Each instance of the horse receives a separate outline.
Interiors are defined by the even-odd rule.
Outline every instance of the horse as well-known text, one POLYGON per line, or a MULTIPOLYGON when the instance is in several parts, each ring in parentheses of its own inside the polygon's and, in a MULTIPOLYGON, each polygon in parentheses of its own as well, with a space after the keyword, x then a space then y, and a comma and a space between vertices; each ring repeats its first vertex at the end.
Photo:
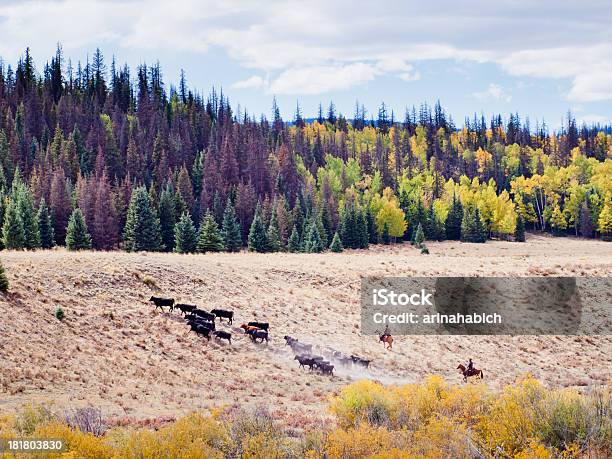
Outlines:
POLYGON ((392 349, 393 337, 388 334, 384 334, 379 336, 379 342, 380 340, 385 348, 386 349, 392 349))
POLYGON ((480 376, 480 379, 484 379, 484 376, 483 371, 478 369, 474 368, 468 371, 466 367, 462 364, 458 364, 460 365, 456 368, 462 372, 464 378, 464 382, 467 382, 467 378, 469 377, 476 376, 480 376))

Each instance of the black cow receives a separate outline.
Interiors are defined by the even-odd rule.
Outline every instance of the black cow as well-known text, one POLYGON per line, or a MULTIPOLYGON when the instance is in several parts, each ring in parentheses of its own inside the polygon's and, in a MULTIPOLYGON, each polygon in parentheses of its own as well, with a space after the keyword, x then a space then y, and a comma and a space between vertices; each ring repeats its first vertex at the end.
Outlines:
POLYGON ((358 356, 352 355, 350 356, 353 362, 354 363, 358 365, 362 366, 365 368, 369 368, 369 364, 370 364, 372 360, 368 360, 360 357, 358 356))
POLYGON ((175 309, 179 309, 181 312, 181 314, 191 313, 193 310, 197 309, 197 306, 193 305, 179 303, 174 306, 175 309))
POLYGON ((231 333, 224 331, 215 331, 214 334, 219 340, 223 339, 227 340, 231 345, 231 333))
POLYGON ((212 330, 208 328, 203 325, 196 323, 191 323, 190 326, 191 330, 189 331, 193 331, 200 335, 204 336, 209 342, 210 340, 210 334, 212 330))
POLYGON ((155 307, 155 309, 159 308, 163 311, 163 307, 169 307, 169 311, 173 311, 174 307, 174 299, 162 298, 152 296, 149 301, 154 303, 155 307))
POLYGON ((210 321, 214 321, 216 317, 215 313, 210 313, 206 311, 202 310, 195 308, 197 309, 192 310, 192 314, 199 317, 210 321))
POLYGON ((301 368, 305 368, 307 365, 311 371, 313 368, 316 364, 315 360, 310 356, 308 355, 296 355, 293 360, 298 360, 300 369, 301 368))
POLYGON ((257 338, 258 339, 262 340, 259 342, 263 343, 264 339, 267 343, 268 341, 268 332, 265 330, 252 330, 248 332, 253 342, 257 342, 257 338))
POLYGON ((221 322, 223 318, 227 318, 229 321, 230 326, 233 322, 233 315, 234 315, 233 311, 218 309, 214 309, 210 311, 210 312, 220 319, 221 322))
POLYGON ((199 317, 194 317, 196 318, 191 318, 187 319, 187 323, 188 325, 195 324, 201 325, 213 331, 216 329, 215 324, 216 323, 212 321, 208 321, 204 319, 199 317))
POLYGON ((253 326, 261 329, 267 331, 269 331, 269 323, 260 322, 252 321, 253 322, 248 322, 248 326, 253 326))
POLYGON ((334 365, 333 365, 328 362, 320 362, 322 363, 317 364, 318 369, 320 370, 322 374, 329 374, 327 375, 333 376, 334 365))

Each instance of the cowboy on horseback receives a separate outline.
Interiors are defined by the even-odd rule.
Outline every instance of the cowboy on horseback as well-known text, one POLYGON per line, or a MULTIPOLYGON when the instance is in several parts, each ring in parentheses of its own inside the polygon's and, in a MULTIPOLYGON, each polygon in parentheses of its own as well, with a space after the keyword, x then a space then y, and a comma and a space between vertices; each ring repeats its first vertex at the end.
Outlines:
POLYGON ((390 331, 388 325, 386 325, 383 334, 379 336, 379 341, 383 343, 384 346, 388 349, 392 349, 393 338, 390 333, 390 331))
POLYGON ((381 339, 387 337, 387 336, 391 336, 390 332, 389 327, 388 325, 385 325, 385 329, 381 337, 381 339))
POLYGON ((467 364, 466 373, 470 374, 473 370, 474 369, 474 365, 472 359, 470 358, 467 364))

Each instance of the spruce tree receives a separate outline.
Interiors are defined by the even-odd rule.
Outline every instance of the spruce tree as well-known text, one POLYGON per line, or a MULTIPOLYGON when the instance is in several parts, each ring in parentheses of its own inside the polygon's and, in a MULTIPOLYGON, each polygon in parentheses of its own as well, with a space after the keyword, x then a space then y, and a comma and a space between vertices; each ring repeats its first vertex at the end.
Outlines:
POLYGON ((357 233, 358 247, 363 249, 368 248, 369 244, 369 235, 367 219, 365 210, 359 209, 356 215, 357 229, 357 233))
POLYGON ((229 252, 238 252, 242 246, 241 228, 233 205, 230 199, 228 198, 223 217, 222 228, 222 236, 225 248, 229 252))
POLYGON ((378 236, 375 219, 373 214, 369 206, 368 206, 366 210, 366 214, 368 233, 368 239, 370 244, 374 244, 378 243, 378 236))
POLYGON ((383 227, 383 231, 381 236, 383 244, 385 245, 389 245, 391 241, 390 235, 389 232, 389 227, 388 223, 385 222, 383 227))
POLYGON ((451 240, 459 240, 461 237, 461 225, 463 217, 463 208, 461 203, 459 199, 453 194, 453 201, 450 209, 445 223, 445 227, 446 239, 451 240))
POLYGON ((580 225, 580 233, 583 237, 588 238, 592 238, 594 231, 592 217, 592 213, 589 205, 586 199, 585 202, 581 205, 579 217, 580 225))
POLYGON ((288 240, 288 250, 293 253, 300 252, 302 249, 300 242, 300 236, 297 229, 297 225, 294 225, 292 231, 288 240))
POLYGON ((318 225, 317 225, 316 221, 311 221, 307 227, 308 227, 307 235, 305 241, 304 246, 306 253, 317 253, 322 252, 325 248, 324 242, 320 234, 318 225))
POLYGON ((197 235, 196 229, 188 212, 184 212, 181 216, 179 220, 175 225, 174 232, 174 252, 183 254, 195 252, 196 249, 197 235))
POLYGON ((41 198, 37 215, 41 246, 44 249, 48 249, 52 248, 55 244, 54 239, 54 233, 50 213, 45 201, 44 198, 41 198))
POLYGON ((0 292, 6 293, 7 292, 9 288, 9 284, 8 279, 5 272, 4 266, 0 262, 0 292))
POLYGON ((482 243, 486 242, 487 236, 487 232, 484 224, 481 220, 478 208, 475 208, 472 212, 466 211, 465 210, 462 222, 461 233, 461 240, 465 242, 482 243))
POLYGON ((278 226, 277 214, 276 209, 276 205, 273 208, 267 233, 268 243, 268 251, 274 252, 282 250, 282 242, 280 236, 280 232, 278 226))
POLYGON ((91 249, 91 237, 88 231, 86 223, 80 208, 76 208, 72 213, 70 217, 66 231, 66 247, 70 250, 76 250, 91 249))
POLYGON ((515 233, 515 240, 518 242, 525 242, 525 228, 524 221, 521 215, 519 214, 517 218, 515 233))
POLYGON ((159 213, 161 237, 164 248, 164 250, 169 252, 174 250, 175 235, 174 231, 176 223, 176 204, 173 191, 170 184, 168 183, 161 192, 159 202, 159 213))
POLYGON ((4 223, 2 229, 2 235, 4 247, 7 249, 23 249, 25 246, 25 235, 23 223, 17 207, 17 203, 11 199, 8 203, 5 214, 4 223))
POLYGON ((261 253, 268 251, 268 239, 266 230, 264 224, 262 214, 261 204, 258 202, 248 236, 248 246, 249 250, 261 253))
POLYGON ((343 251, 343 248, 341 240, 339 235, 337 231, 335 233, 330 246, 330 249, 332 252, 339 253, 343 251))
POLYGON ((150 203, 149 196, 146 188, 141 186, 137 188, 133 191, 128 209, 124 233, 124 246, 127 251, 161 251, 162 245, 159 218, 150 203))
POLYGON ((17 210, 21 218, 24 230, 24 247, 27 249, 32 249, 39 248, 41 244, 37 216, 35 211, 32 197, 29 191, 25 185, 22 185, 17 192, 17 210))
POLYGON ((218 252, 224 250, 223 239, 217 223, 212 213, 208 211, 201 222, 197 243, 196 250, 201 253, 210 252, 218 252))
POLYGON ((416 246, 417 247, 421 247, 421 246, 425 239, 423 228, 421 223, 419 223, 417 227, 416 231, 413 232, 413 237, 412 244, 416 246))

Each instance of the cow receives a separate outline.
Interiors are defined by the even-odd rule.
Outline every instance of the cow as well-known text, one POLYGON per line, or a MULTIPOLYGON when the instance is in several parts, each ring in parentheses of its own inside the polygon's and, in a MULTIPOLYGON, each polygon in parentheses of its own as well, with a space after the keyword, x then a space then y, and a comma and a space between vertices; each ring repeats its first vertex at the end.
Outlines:
POLYGON ((251 333, 251 332, 256 330, 260 330, 260 328, 249 324, 249 325, 243 323, 243 324, 240 325, 240 329, 241 327, 245 332, 247 334, 251 333))
POLYGON ((253 341, 253 342, 257 342, 257 338, 258 339, 262 340, 260 341, 262 344, 265 339, 266 343, 268 342, 268 332, 265 330, 255 329, 247 332, 250 336, 253 341))
POLYGON ((305 368, 307 365, 311 371, 316 364, 316 363, 312 357, 308 355, 296 355, 293 360, 298 360, 300 369, 301 368, 305 368))
POLYGON ((301 343, 296 340, 297 341, 294 341, 289 344, 292 350, 295 354, 300 353, 308 353, 308 354, 312 352, 312 344, 309 344, 301 343))
POLYGON ((317 364, 318 369, 320 370, 322 374, 329 374, 327 375, 333 376, 334 365, 333 365, 328 362, 320 362, 322 363, 317 364))
POLYGON ((188 325, 195 324, 201 325, 206 327, 213 331, 216 329, 215 324, 215 322, 206 320, 198 317, 194 317, 196 318, 190 318, 186 321, 188 325))
POLYGON ((269 331, 269 323, 268 323, 252 321, 246 325, 256 327, 263 330, 269 331))
POLYGON ((224 331, 223 331, 219 330, 221 331, 216 331, 213 333, 217 339, 222 340, 220 339, 224 339, 227 340, 231 345, 231 333, 224 331))
POLYGON ((291 347, 291 344, 298 341, 297 339, 287 335, 285 335, 284 338, 285 342, 286 340, 286 345, 290 345, 291 347))
POLYGON ((175 305, 174 306, 175 309, 179 309, 181 312, 181 314, 185 315, 186 313, 190 313, 194 310, 197 309, 197 306, 193 305, 179 303, 175 305))
POLYGON ((154 303, 155 307, 155 309, 159 308, 163 311, 163 307, 169 307, 169 311, 173 311, 174 307, 174 299, 162 298, 152 296, 149 301, 154 303))
POLYGON ((202 310, 195 308, 197 309, 192 310, 191 313, 193 315, 210 321, 214 321, 216 317, 215 314, 210 313, 206 311, 202 310))
POLYGON ((351 355, 350 357, 355 364, 358 365, 362 366, 367 369, 368 367, 369 369, 369 365, 371 362, 371 360, 368 360, 355 355, 351 355))
POLYGON ((210 312, 220 319, 218 320, 222 321, 223 318, 227 318, 229 322, 227 322, 231 325, 233 321, 233 315, 234 315, 233 311, 226 310, 220 309, 212 309, 210 312))
POLYGON ((210 341, 210 334, 212 330, 208 328, 203 325, 197 323, 194 323, 190 324, 191 331, 193 331, 197 334, 199 334, 203 336, 209 341, 210 341))

